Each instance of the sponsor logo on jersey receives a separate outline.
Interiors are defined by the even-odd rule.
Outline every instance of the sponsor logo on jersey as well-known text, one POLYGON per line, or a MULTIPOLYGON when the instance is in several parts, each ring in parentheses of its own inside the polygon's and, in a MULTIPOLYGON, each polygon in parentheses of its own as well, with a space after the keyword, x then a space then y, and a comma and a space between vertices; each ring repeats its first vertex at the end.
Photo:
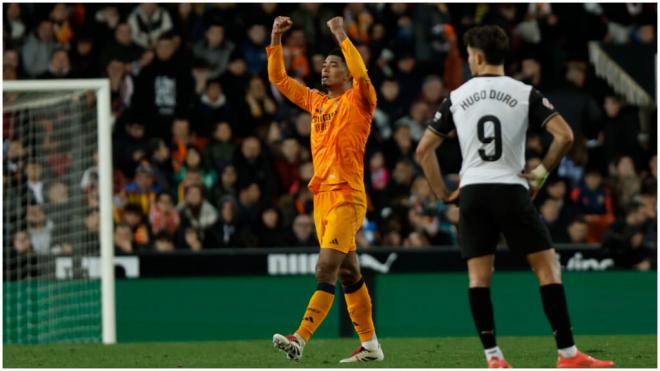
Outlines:
POLYGON ((542 104, 549 109, 554 109, 554 107, 547 98, 544 97, 542 100, 542 104))

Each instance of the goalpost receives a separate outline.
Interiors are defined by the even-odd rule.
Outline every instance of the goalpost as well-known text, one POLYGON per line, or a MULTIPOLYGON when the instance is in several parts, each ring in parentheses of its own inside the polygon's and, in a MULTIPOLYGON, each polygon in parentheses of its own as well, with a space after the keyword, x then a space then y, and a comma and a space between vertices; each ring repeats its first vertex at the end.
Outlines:
POLYGON ((108 344, 116 343, 113 224, 112 213, 112 129, 109 80, 105 79, 3 81, 3 274, 3 326, 4 343, 102 342, 108 344))

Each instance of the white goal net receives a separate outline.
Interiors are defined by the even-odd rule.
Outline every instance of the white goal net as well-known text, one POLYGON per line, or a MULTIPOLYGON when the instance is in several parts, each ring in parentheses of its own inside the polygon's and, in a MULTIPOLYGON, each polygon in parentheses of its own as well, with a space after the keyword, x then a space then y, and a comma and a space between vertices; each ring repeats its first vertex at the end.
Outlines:
POLYGON ((109 95, 107 82, 102 80, 72 80, 68 81, 22 81, 3 84, 3 334, 5 343, 106 342, 115 342, 114 305, 114 285, 111 207, 111 163, 109 95))

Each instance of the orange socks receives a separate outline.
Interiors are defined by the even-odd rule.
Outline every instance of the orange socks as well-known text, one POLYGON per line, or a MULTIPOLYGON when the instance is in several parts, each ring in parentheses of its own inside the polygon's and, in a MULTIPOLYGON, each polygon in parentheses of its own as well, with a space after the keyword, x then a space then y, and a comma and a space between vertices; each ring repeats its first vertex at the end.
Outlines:
POLYGON ((313 334, 331 309, 334 298, 335 286, 327 283, 319 283, 316 290, 312 296, 309 302, 302 321, 296 332, 306 340, 307 342, 313 334))
POLYGON ((372 303, 366 284, 362 278, 357 282, 344 288, 346 304, 355 329, 360 339, 363 343, 373 339, 375 334, 375 330, 372 315, 372 303))

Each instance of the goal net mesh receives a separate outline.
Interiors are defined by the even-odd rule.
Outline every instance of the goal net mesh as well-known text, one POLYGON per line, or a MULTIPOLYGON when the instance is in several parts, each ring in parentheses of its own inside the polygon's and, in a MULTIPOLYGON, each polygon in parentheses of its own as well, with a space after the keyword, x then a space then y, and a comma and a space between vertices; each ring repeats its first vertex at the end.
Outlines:
POLYGON ((98 342, 102 341, 101 287, 99 273, 99 210, 97 156, 97 125, 96 96, 94 91, 66 91, 3 91, 3 301, 3 334, 5 343, 17 343, 98 342))

